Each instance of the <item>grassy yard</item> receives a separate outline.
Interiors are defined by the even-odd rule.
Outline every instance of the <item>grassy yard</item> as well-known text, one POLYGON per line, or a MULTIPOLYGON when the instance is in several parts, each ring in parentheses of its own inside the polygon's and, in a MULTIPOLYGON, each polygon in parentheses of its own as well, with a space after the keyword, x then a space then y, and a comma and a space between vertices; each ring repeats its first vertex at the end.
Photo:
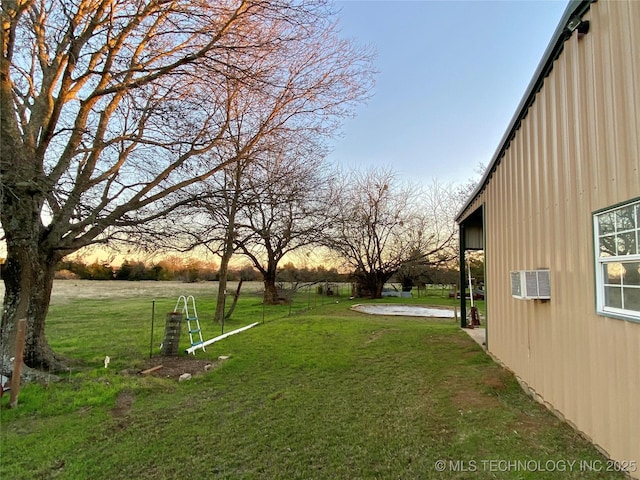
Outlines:
MULTIPOLYGON (((4 479, 205 479, 488 479, 624 478, 617 474, 592 471, 607 460, 570 428, 524 394, 511 374, 498 366, 453 322, 400 317, 368 316, 348 309, 355 301, 318 296, 310 291, 300 293, 292 306, 263 308, 257 295, 245 294, 225 331, 256 321, 265 323, 197 352, 195 359, 215 361, 220 354, 231 357, 187 382, 135 373, 149 364, 150 332, 152 296, 144 295, 113 298, 68 298, 52 305, 48 326, 49 339, 55 350, 73 359, 74 368, 57 383, 24 386, 17 409, 7 409, 8 397, 1 400, 0 477, 4 479), (110 366, 104 369, 104 355, 111 356, 110 366)), ((206 338, 219 334, 220 326, 211 323, 214 291, 196 296, 206 338)), ((155 296, 156 332, 152 347, 157 354, 165 314, 174 308, 175 296, 155 296)), ((445 304, 450 300, 439 296, 411 299, 410 303, 445 304)), ((385 302, 407 303, 407 299, 385 299, 385 302)), ((151 363, 162 364, 159 356, 151 363)))

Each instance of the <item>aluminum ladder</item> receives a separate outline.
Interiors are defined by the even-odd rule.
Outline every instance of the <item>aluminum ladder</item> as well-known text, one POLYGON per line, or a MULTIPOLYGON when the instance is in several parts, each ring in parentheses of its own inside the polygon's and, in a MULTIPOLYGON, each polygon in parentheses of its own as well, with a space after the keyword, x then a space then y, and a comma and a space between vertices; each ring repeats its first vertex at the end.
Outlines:
MULTIPOLYGON (((187 320, 187 326, 190 339, 191 347, 202 348, 203 351, 206 351, 201 331, 194 298, 192 295, 186 296, 183 295, 179 297, 174 309, 174 312, 178 312, 178 308, 182 306, 181 312, 187 320)), ((192 353, 195 355, 195 348, 192 353)))

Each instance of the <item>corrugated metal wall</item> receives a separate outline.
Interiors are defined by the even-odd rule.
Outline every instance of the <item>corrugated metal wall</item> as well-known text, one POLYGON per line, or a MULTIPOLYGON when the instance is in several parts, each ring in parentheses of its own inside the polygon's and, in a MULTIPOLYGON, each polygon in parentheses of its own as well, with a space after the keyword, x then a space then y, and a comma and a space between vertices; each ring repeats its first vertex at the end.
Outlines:
POLYGON ((592 212, 640 196, 640 1, 600 1, 593 4, 585 16, 591 23, 589 33, 580 39, 575 31, 558 59, 487 186, 467 212, 485 205, 488 344, 491 352, 572 423, 616 459, 640 461, 640 324, 596 315, 592 212), (550 268, 552 299, 548 302, 516 300, 510 296, 510 270, 550 268))

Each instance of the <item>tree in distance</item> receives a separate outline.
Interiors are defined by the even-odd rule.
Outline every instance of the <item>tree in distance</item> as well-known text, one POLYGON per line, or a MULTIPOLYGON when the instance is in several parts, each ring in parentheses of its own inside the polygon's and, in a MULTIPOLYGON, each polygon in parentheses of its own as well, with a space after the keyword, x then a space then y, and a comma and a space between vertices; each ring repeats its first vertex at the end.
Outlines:
POLYGON ((360 295, 380 299, 385 283, 404 266, 419 263, 424 266, 445 263, 456 256, 456 230, 453 218, 457 204, 453 189, 435 182, 425 188, 400 182, 392 169, 370 169, 363 171, 353 171, 345 175, 334 204, 333 223, 325 238, 326 245, 338 254, 353 272, 360 295))
POLYGON ((331 219, 326 214, 326 206, 330 199, 330 191, 327 173, 323 168, 322 158, 311 151, 305 153, 295 150, 281 153, 253 170, 252 176, 248 177, 246 190, 251 201, 245 202, 238 220, 234 243, 239 251, 249 259, 254 267, 262 274, 264 285, 264 302, 268 305, 276 304, 281 301, 278 295, 276 280, 279 264, 286 255, 300 249, 320 244, 320 240, 331 219))

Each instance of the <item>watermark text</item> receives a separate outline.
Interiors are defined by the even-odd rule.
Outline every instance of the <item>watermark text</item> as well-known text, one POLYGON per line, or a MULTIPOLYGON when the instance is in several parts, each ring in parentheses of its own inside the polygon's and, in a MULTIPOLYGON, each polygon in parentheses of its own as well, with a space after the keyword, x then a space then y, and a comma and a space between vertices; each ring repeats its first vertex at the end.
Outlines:
POLYGON ((526 459, 508 459, 454 460, 449 459, 434 461, 434 469, 439 472, 561 472, 624 472, 629 473, 638 471, 638 461, 594 460, 575 460, 553 459, 544 460, 526 459))

